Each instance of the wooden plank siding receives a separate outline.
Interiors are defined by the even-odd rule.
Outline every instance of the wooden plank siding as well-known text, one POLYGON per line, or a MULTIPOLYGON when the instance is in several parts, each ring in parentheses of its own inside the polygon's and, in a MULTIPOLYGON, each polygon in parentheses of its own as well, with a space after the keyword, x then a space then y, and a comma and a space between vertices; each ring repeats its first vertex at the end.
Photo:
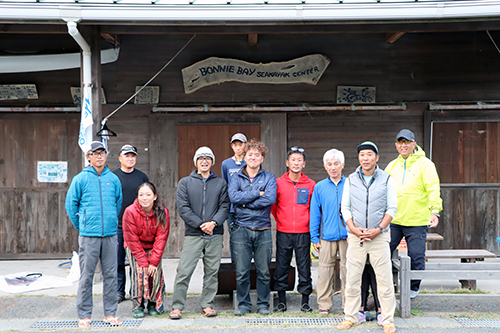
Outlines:
POLYGON ((498 253, 498 244, 495 239, 500 235, 500 213, 499 209, 500 199, 500 188, 448 188, 444 185, 441 190, 444 210, 441 215, 440 223, 436 229, 436 232, 444 236, 444 240, 439 242, 432 242, 432 249, 484 249, 498 253))
POLYGON ((327 174, 323 166, 323 154, 328 150, 334 148, 341 150, 345 156, 345 167, 343 172, 346 177, 355 170, 359 165, 356 148, 362 141, 373 141, 379 148, 380 159, 378 163, 379 167, 384 169, 390 161, 398 156, 395 146, 396 136, 401 129, 408 128, 415 133, 417 143, 423 147, 423 124, 422 119, 425 105, 409 104, 407 111, 362 111, 310 113, 288 113, 288 146, 299 146, 306 150, 307 163, 304 172, 311 178, 316 181, 326 178, 327 174))
MULTIPOLYGON (((380 103, 433 101, 465 101, 498 100, 500 62, 496 61, 498 54, 485 32, 472 32, 407 33, 394 44, 385 43, 384 33, 332 34, 260 34, 257 45, 248 45, 248 34, 233 35, 198 35, 178 57, 151 83, 160 87, 160 104, 265 103, 335 103, 337 85, 375 86, 377 90, 376 100, 380 103), (317 85, 300 84, 278 85, 229 82, 204 88, 192 94, 185 95, 182 80, 181 69, 209 57, 233 58, 255 63, 264 63, 285 61, 320 52, 332 61, 317 85)), ((120 38, 120 55, 117 61, 102 66, 102 86, 109 104, 120 104, 135 92, 135 86, 144 84, 149 79, 180 50, 191 36, 179 34, 151 35, 132 35, 122 34, 120 38)), ((73 105, 69 87, 79 85, 80 77, 78 69, 60 71, 8 74, 0 74, 0 84, 33 83, 37 85, 40 98, 35 102, 40 105, 73 105)), ((57 49, 56 45, 68 51, 78 52, 77 44, 67 35, 53 35, 25 34, 21 44, 16 34, 2 34, 2 43, 24 52, 57 49)), ((25 100, 1 102, 4 105, 27 105, 25 100)))
POLYGON ((434 123, 433 128, 433 159, 440 176, 441 183, 474 183, 478 184, 485 183, 500 183, 498 167, 500 163, 500 122, 489 122, 472 121, 468 122, 456 122, 434 123))
POLYGON ((77 249, 77 234, 66 215, 64 206, 65 196, 69 183, 39 183, 37 179, 37 161, 68 161, 68 180, 73 176, 82 160, 77 148, 77 136, 79 125, 76 115, 32 115, 28 117, 19 115, 3 114, 0 117, 0 130, 3 135, 0 156, 0 204, 2 208, 0 214, 0 255, 35 253, 66 254, 77 249))

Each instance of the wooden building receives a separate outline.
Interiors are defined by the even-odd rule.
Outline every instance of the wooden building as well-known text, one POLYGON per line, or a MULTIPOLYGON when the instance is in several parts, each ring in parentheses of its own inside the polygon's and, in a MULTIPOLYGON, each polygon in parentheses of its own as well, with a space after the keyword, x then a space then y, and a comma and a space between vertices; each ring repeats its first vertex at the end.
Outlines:
POLYGON ((500 119, 500 1, 423 1, 334 3, 292 0, 285 4, 279 1, 156 1, 139 3, 130 1, 25 2, 0 0, 0 258, 47 257, 65 257, 78 247, 77 235, 64 210, 65 195, 72 177, 82 170, 83 156, 77 144, 81 106, 73 99, 71 88, 81 86, 82 71, 78 68, 48 70, 35 60, 27 62, 36 68, 25 72, 22 65, 11 63, 13 57, 40 56, 79 53, 81 48, 68 32, 67 21, 73 21, 91 47, 94 134, 100 129, 100 121, 115 110, 164 66, 169 65, 150 83, 152 100, 130 102, 110 117, 106 125, 119 135, 109 141, 108 167, 119 168, 117 152, 126 142, 139 148, 137 168, 147 173, 165 198, 172 217, 171 234, 165 252, 167 257, 177 257, 181 251, 184 226, 176 211, 175 196, 178 180, 191 171, 194 151, 203 144, 213 147, 216 157, 215 171, 220 175, 220 162, 231 155, 229 138, 240 131, 264 141, 270 149, 263 166, 278 177, 285 172, 286 150, 294 145, 305 148, 307 155, 306 173, 317 182, 327 176, 322 165, 322 153, 331 148, 338 148, 346 154, 345 174, 352 172, 358 164, 355 147, 364 140, 374 141, 380 148, 380 168, 396 157, 395 136, 400 129, 409 127, 416 135, 417 141, 436 164, 441 178, 444 209, 437 231, 446 238, 433 248, 482 248, 492 251, 499 249, 495 240, 500 234, 500 197, 499 193, 500 119), (299 83, 287 84, 220 82, 186 94, 181 70, 212 57, 237 60, 252 64, 280 63, 315 54, 326 56, 330 63, 316 84, 299 83), (67 182, 40 182, 38 161, 67 162, 67 182), (372 103, 339 103, 339 87, 375 88, 372 103), (110 49, 118 53, 118 59, 102 64, 101 51, 110 49), (36 87, 36 96, 25 93, 29 84, 36 87))

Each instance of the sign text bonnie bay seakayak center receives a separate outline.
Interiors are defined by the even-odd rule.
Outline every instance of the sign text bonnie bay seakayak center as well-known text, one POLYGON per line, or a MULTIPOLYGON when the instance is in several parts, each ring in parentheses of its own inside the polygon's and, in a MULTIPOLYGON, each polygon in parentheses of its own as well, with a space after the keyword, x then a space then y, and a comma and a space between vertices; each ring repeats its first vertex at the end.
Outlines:
POLYGON ((306 83, 316 85, 331 61, 325 56, 318 54, 314 54, 284 62, 275 62, 264 64, 260 63, 256 64, 239 60, 211 57, 185 68, 182 71, 185 93, 190 94, 206 86, 232 81, 244 83, 281 84, 306 83))

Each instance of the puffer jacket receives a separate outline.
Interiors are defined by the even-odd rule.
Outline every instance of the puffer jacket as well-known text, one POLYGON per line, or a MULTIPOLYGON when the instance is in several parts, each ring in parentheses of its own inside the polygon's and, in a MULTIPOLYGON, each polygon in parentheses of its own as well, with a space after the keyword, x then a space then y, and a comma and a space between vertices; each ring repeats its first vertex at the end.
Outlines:
POLYGON ((99 176, 94 167, 90 166, 84 169, 77 175, 73 179, 67 193, 65 205, 67 213, 76 229, 79 231, 80 236, 95 237, 103 237, 112 236, 117 234, 118 217, 121 207, 122 199, 122 190, 119 178, 106 167, 99 176))
POLYGON ((165 207, 166 219, 166 223, 164 227, 157 222, 157 217, 153 215, 153 210, 146 214, 136 198, 134 203, 126 208, 123 217, 123 226, 124 248, 128 247, 141 267, 148 267, 150 264, 157 267, 160 263, 165 246, 168 238, 170 222, 168 207, 165 207), (145 250, 153 250, 151 255, 148 259, 145 250))
POLYGON ((276 202, 277 186, 275 175, 260 168, 252 183, 246 172, 246 166, 233 175, 229 187, 229 197, 235 209, 235 224, 242 227, 254 229, 271 228, 271 220, 270 213, 272 205, 276 202), (266 192, 260 197, 260 191, 266 192))
POLYGON ((442 209, 442 200, 440 196, 440 181, 434 163, 425 156, 425 152, 417 145, 413 154, 409 156, 406 160, 400 155, 394 160, 389 163, 385 170, 388 173, 394 178, 396 184, 398 195, 398 208, 397 213, 391 223, 406 226, 424 226, 428 224, 432 213, 439 213, 442 209))
POLYGON ((178 184, 177 193, 177 209, 180 216, 185 221, 185 236, 201 236, 206 235, 200 228, 201 224, 212 221, 216 222, 217 226, 213 231, 213 235, 223 234, 224 230, 223 225, 229 214, 230 204, 227 191, 227 182, 212 172, 205 182, 204 179, 195 169, 190 175, 181 179, 178 184))
POLYGON ((278 231, 286 233, 309 233, 310 200, 313 193, 315 182, 302 173, 299 180, 296 185, 289 177, 289 172, 286 172, 283 176, 277 179, 277 196, 276 201, 272 208, 271 212, 275 218, 276 222, 276 227, 278 231))

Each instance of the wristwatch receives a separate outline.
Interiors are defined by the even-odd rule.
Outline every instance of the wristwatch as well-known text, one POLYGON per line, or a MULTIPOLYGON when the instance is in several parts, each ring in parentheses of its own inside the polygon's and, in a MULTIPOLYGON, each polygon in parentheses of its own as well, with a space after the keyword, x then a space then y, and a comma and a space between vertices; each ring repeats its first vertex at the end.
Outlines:
POLYGON ((383 233, 385 232, 385 229, 379 225, 376 227, 378 228, 382 231, 380 232, 383 233))
POLYGON ((217 229, 218 225, 216 221, 215 221, 213 221, 215 229, 216 227, 217 229))

